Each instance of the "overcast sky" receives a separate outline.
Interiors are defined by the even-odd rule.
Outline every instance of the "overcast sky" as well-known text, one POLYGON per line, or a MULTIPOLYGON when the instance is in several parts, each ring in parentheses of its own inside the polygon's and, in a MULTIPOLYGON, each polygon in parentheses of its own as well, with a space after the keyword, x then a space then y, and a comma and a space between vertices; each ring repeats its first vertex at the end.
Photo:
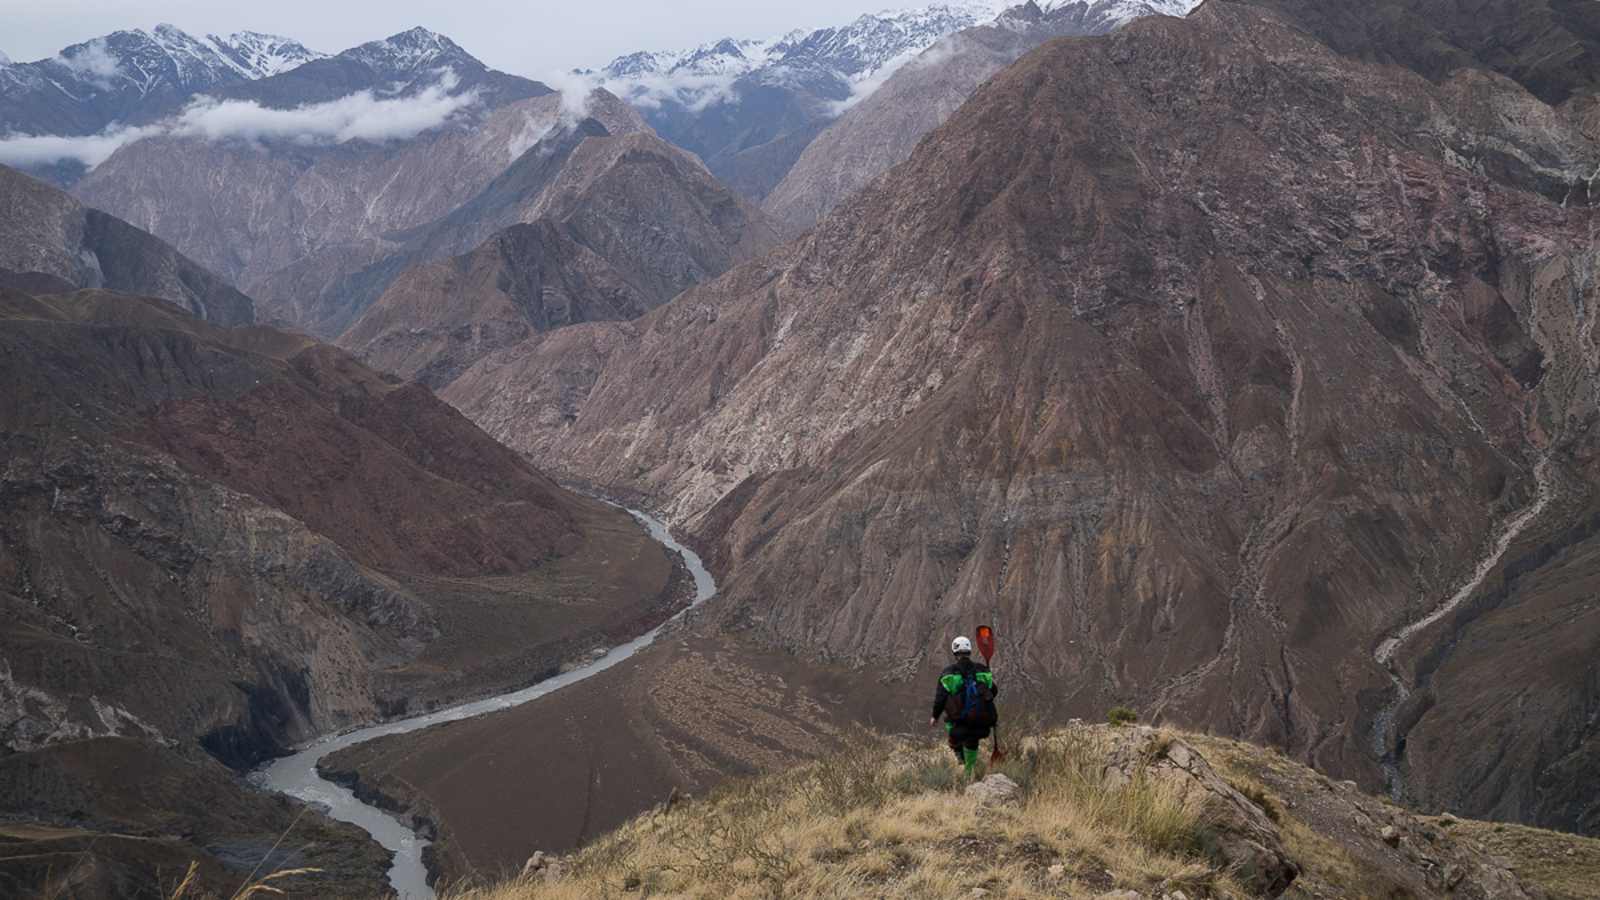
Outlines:
POLYGON ((292 36, 315 50, 330 53, 419 25, 444 33, 492 67, 536 78, 554 71, 601 64, 620 54, 645 49, 676 49, 727 36, 766 37, 800 27, 814 27, 845 22, 864 12, 925 5, 914 0, 527 0, 169 0, 0 0, 0 50, 19 63, 52 55, 67 45, 119 29, 147 28, 166 21, 197 34, 251 30, 292 36))

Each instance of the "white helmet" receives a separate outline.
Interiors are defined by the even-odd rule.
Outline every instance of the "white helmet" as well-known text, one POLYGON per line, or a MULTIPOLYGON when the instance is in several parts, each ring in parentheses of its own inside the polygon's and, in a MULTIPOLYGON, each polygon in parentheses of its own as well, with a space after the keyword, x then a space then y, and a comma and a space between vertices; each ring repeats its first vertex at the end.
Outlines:
POLYGON ((972 651, 972 645, 970 640, 963 635, 952 640, 951 651, 954 654, 970 654, 972 651))

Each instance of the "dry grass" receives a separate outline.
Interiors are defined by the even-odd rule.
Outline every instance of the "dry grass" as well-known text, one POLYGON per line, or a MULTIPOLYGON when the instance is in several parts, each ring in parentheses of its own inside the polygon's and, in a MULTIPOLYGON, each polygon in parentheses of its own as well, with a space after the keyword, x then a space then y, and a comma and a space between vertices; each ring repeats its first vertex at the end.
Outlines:
MULTIPOLYGON (((283 896, 288 895, 288 886, 284 883, 296 877, 318 874, 323 870, 312 868, 296 868, 276 871, 258 878, 254 873, 228 900, 247 900, 264 895, 283 896)), ((191 863, 185 876, 168 896, 168 900, 211 900, 215 895, 198 891, 197 886, 199 871, 199 863, 191 863)))
POLYGON ((1126 786, 1110 787, 1101 776, 1102 751, 1087 734, 1021 738, 1014 728, 1002 771, 1024 787, 1020 804, 980 810, 963 795, 954 759, 944 750, 920 750, 875 739, 867 751, 724 787, 705 799, 642 816, 563 862, 562 876, 550 880, 534 877, 454 894, 452 900, 574 900, 611 897, 803 897, 968 898, 980 887, 992 898, 1092 897, 1116 887, 1151 892, 1181 888, 1191 897, 1243 897, 1245 893, 1199 854, 1199 816, 1161 783, 1136 777, 1126 786))
POLYGON ((1520 878, 1544 890, 1552 900, 1575 900, 1600 897, 1600 840, 1513 824, 1439 818, 1430 820, 1443 829, 1479 841, 1493 854, 1509 860, 1520 878))

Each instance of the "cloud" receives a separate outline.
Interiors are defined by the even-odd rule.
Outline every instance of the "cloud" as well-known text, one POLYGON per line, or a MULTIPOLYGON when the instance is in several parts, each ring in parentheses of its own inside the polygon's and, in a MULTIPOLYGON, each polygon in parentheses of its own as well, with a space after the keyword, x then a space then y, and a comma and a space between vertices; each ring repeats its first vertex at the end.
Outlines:
POLYGON ((163 129, 156 127, 141 128, 113 128, 96 135, 84 136, 67 136, 19 134, 0 137, 0 164, 23 168, 53 165, 61 162, 75 161, 90 169, 97 166, 124 144, 161 133, 163 129))
POLYGON ((736 99, 738 94, 735 85, 741 73, 729 72, 725 73, 655 73, 638 75, 623 79, 608 79, 601 82, 601 86, 638 107, 645 109, 659 109, 664 103, 675 102, 696 113, 703 111, 713 105, 736 99))
POLYGON ((408 139, 442 125, 479 101, 476 91, 452 93, 459 81, 453 72, 444 70, 438 83, 410 97, 379 98, 370 91, 362 91, 331 101, 286 109, 268 108, 254 101, 220 101, 204 96, 185 109, 169 129, 172 134, 209 140, 286 141, 307 145, 340 144, 357 139, 377 143, 408 139))
POLYGON ((116 58, 110 54, 102 37, 88 42, 76 48, 72 56, 63 55, 56 58, 60 63, 80 76, 90 80, 103 89, 110 89, 113 85, 113 79, 123 75, 116 58))
POLYGON ((830 104, 830 111, 833 116, 841 115, 875 93, 894 75, 903 69, 908 71, 941 65, 956 55, 958 42, 966 40, 959 32, 945 37, 923 50, 909 50, 889 60, 876 69, 864 73, 853 81, 850 95, 843 100, 830 104))
POLYGON ((590 115, 591 95, 601 86, 599 80, 592 76, 576 72, 553 72, 540 80, 548 86, 557 91, 560 97, 560 126, 571 128, 590 115))
POLYGON ((453 93, 460 81, 453 71, 441 70, 437 83, 410 97, 377 97, 370 91, 360 91, 336 100, 286 109, 267 108, 254 101, 220 100, 205 95, 197 99, 174 118, 155 125, 134 128, 114 125, 99 134, 83 136, 14 134, 0 137, 0 163, 24 168, 76 160, 92 170, 125 144, 151 137, 172 136, 209 140, 282 141, 308 146, 342 144, 356 139, 376 143, 408 139, 440 126, 479 101, 476 91, 453 93))
POLYGON ((509 161, 514 161, 536 145, 556 129, 559 120, 540 123, 530 116, 524 120, 522 127, 507 145, 509 161))

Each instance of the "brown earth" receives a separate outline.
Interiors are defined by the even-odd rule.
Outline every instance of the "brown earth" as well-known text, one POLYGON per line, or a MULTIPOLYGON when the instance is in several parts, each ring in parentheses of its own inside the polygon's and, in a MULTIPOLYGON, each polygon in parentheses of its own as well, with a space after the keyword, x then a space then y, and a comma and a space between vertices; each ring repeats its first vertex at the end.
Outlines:
POLYGON ((98 738, 55 745, 43 750, 0 757, 0 897, 45 895, 63 898, 146 897, 166 899, 192 862, 200 866, 196 893, 231 896, 259 863, 262 873, 313 867, 321 871, 281 882, 300 896, 369 897, 385 885, 390 856, 357 828, 303 812, 301 805, 284 797, 241 788, 235 774, 197 750, 121 738, 98 738), (14 823, 50 822, 47 826, 14 823))
MULTIPOLYGON (((1213 0, 1186 19, 1143 20, 1108 38, 1057 40, 990 80, 901 166, 839 208, 806 237, 629 323, 572 326, 525 352, 497 352, 452 383, 445 396, 487 430, 566 475, 660 497, 672 521, 699 536, 724 592, 708 610, 720 626, 762 646, 904 677, 929 675, 949 638, 981 617, 1015 638, 1008 675, 1058 711, 1097 716, 1114 703, 1284 748, 1320 769, 1380 789, 1390 762, 1410 800, 1424 806, 1581 828, 1593 817, 1595 631, 1559 626, 1588 611, 1581 539, 1595 496, 1594 218, 1586 186, 1600 150, 1570 117, 1486 67, 1438 79, 1336 53, 1301 26, 1255 6, 1213 0), (1374 659, 1381 642, 1467 586, 1471 602, 1408 637, 1391 667, 1374 659), (1389 727, 1395 676, 1414 690, 1389 727), (1501 533, 1530 514, 1501 557, 1501 533)), ((1378 17, 1399 3, 1356 3, 1378 17)))
POLYGON ((381 804, 416 818, 439 841, 430 864, 446 884, 495 880, 516 874, 535 851, 564 852, 591 841, 670 795, 698 794, 732 775, 774 771, 829 752, 851 753, 851 727, 864 722, 882 728, 909 730, 926 724, 922 693, 821 664, 762 653, 735 638, 691 627, 678 627, 638 656, 579 684, 512 710, 358 746, 323 760, 324 775, 352 784, 381 804))
MULTIPOLYGON (((320 733, 531 684, 579 652, 644 631, 680 607, 682 588, 670 558, 627 513, 560 488, 422 388, 381 377, 340 351, 269 328, 220 329, 159 301, 98 292, 42 297, 0 292, 0 417, 0 603, 9 626, 0 633, 0 769, 24 776, 3 815, 11 823, 70 831, 46 853, 82 862, 89 894, 198 855, 236 879, 255 866, 251 854, 277 837, 283 820, 252 809, 265 801, 215 761, 242 768, 320 733)), ((353 894, 379 890, 382 874, 359 868, 375 848, 363 837, 308 813, 311 828, 353 894)), ((3 871, 37 888, 53 868, 16 844, 3 871)))

